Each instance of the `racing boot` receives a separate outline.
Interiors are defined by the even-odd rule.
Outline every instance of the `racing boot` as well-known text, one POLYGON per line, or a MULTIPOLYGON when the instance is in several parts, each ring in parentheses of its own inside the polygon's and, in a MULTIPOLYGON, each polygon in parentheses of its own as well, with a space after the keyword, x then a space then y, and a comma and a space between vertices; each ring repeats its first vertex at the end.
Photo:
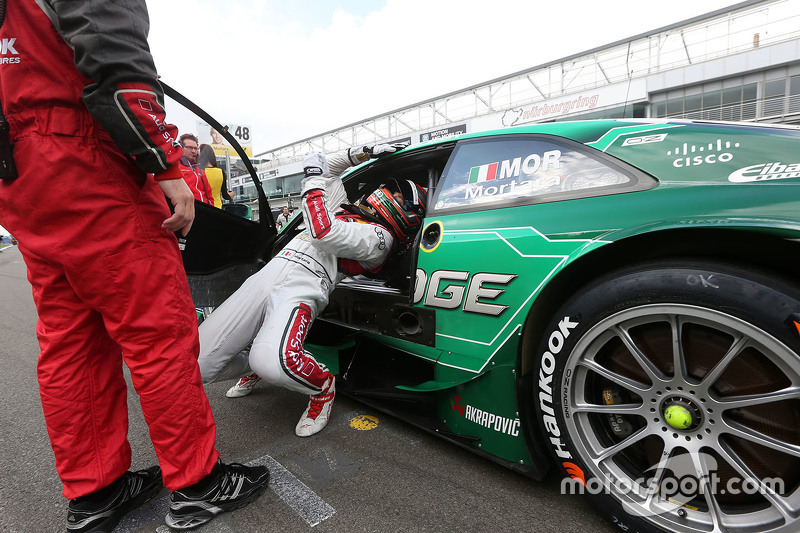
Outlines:
POLYGON ((308 407, 301 417, 296 427, 296 435, 300 437, 307 437, 319 432, 327 425, 335 395, 335 377, 331 374, 329 378, 324 384, 322 392, 316 395, 311 395, 308 407))
POLYGON ((152 499, 162 488, 162 480, 161 471, 158 465, 144 470, 133 472, 127 472, 108 486, 85 496, 71 500, 68 505, 67 528, 67 533, 109 532, 113 530, 125 514, 152 499))
POLYGON ((230 398, 236 398, 246 396, 253 390, 255 386, 262 379, 255 373, 253 373, 243 377, 233 386, 226 392, 226 396, 230 398))

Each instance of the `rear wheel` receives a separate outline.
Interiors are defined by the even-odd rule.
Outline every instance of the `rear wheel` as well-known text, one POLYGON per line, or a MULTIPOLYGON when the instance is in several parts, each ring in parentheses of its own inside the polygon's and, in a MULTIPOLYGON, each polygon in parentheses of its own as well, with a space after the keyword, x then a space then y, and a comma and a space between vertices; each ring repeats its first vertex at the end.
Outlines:
POLYGON ((800 296, 792 285, 747 270, 711 264, 660 264, 621 272, 597 282, 567 302, 553 320, 540 347, 536 405, 547 443, 568 477, 561 487, 589 494, 604 512, 629 531, 739 531, 743 532, 796 531, 800 529, 800 361, 800 296))

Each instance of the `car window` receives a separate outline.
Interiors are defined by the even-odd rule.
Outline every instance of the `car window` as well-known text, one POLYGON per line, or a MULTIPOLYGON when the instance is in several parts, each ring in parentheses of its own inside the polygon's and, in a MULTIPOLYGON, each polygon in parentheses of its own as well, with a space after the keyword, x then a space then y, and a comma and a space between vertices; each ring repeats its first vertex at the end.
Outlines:
POLYGON ((468 140, 458 144, 445 170, 434 206, 437 213, 470 209, 489 209, 504 206, 545 202, 594 195, 601 189, 617 190, 627 188, 636 180, 632 173, 602 157, 592 154, 582 145, 545 136, 537 135, 468 140))

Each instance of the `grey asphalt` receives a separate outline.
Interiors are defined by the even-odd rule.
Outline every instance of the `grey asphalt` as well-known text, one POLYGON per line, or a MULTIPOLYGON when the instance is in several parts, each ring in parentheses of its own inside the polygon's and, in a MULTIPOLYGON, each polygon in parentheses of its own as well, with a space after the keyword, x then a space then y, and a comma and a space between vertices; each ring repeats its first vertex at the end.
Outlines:
MULTIPOLYGON (((538 483, 343 396, 337 399, 330 424, 320 435, 304 439, 294 436, 294 426, 307 401, 302 395, 262 384, 248 397, 233 400, 223 397, 230 382, 205 387, 217 421, 217 446, 226 461, 261 463, 272 467, 271 489, 249 507, 219 517, 197 530, 202 533, 253 532, 470 532, 515 531, 558 532, 589 531, 603 533, 615 531, 581 496, 560 495, 558 477, 538 483), (350 426, 350 419, 367 414, 379 419, 374 430, 358 430, 350 426)), ((40 406, 35 371, 38 348, 35 336, 36 315, 23 262, 16 246, 0 250, 0 532, 64 532, 67 501, 63 498, 40 406)), ((133 450, 133 468, 144 468, 157 462, 135 394, 129 386, 130 440, 133 450)), ((156 499, 124 519, 116 532, 169 532, 163 522, 168 495, 165 489, 156 499)))

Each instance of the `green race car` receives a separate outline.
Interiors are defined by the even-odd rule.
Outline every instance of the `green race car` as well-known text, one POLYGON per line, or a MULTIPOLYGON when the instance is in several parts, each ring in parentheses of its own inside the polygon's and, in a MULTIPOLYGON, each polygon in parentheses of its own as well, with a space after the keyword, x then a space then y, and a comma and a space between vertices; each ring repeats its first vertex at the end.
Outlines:
MULTIPOLYGON (((623 531, 738 532, 798 532, 800 525, 800 276, 796 262, 800 256, 800 128, 767 125, 655 120, 554 122, 425 142, 357 167, 342 176, 352 201, 366 195, 390 178, 411 179, 430 190, 427 215, 414 247, 393 259, 377 278, 346 278, 308 334, 307 347, 337 375, 337 390, 538 480, 555 467, 563 475, 562 492, 584 494, 623 531)), ((261 225, 199 205, 197 218, 183 255, 197 306, 216 305, 243 277, 256 270, 302 228, 302 216, 295 216, 277 236, 270 216, 261 225)), ((260 212, 270 212, 261 191, 260 212)))
POLYGON ((470 134, 415 146, 356 168, 343 177, 352 199, 370 192, 389 177, 411 179, 429 189, 430 205, 417 244, 377 278, 347 278, 310 332, 309 348, 339 376, 336 389, 539 480, 554 466, 564 475, 563 492, 585 494, 626 531, 799 531, 800 522, 800 278, 795 262, 800 253, 800 129, 759 125, 646 120, 565 122, 470 134))

